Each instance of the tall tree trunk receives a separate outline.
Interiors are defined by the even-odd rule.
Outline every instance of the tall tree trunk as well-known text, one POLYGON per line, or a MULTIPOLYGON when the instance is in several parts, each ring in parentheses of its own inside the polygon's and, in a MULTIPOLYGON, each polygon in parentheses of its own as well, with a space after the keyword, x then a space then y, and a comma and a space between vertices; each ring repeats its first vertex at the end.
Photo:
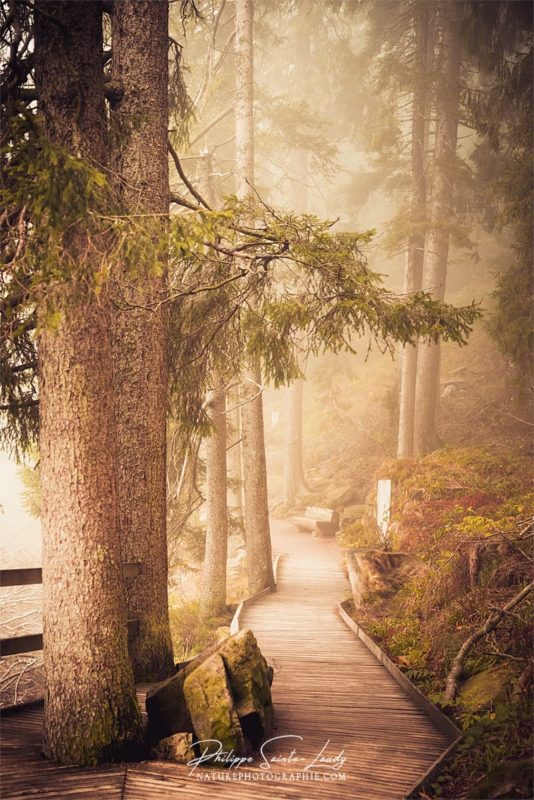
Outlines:
MULTIPOLYGON (((116 493, 116 449, 107 286, 97 298, 91 284, 91 239, 81 226, 70 232, 65 247, 73 263, 80 266, 69 282, 50 287, 39 306, 40 459, 41 465, 43 552, 43 608, 45 687, 44 749, 47 756, 63 762, 87 765, 123 756, 141 737, 140 717, 127 646, 127 617, 123 596, 116 493), (56 331, 47 325, 48 302, 62 313, 56 331)), ((105 164, 106 132, 102 62, 102 20, 100 3, 37 2, 35 9, 35 80, 45 131, 51 140, 78 155, 105 164)))
POLYGON ((302 452, 303 391, 304 383, 300 378, 292 383, 287 392, 288 401, 287 406, 287 427, 285 449, 284 472, 284 501, 287 506, 293 506, 298 496, 305 487, 302 452))
POLYGON ((242 488, 243 484, 241 450, 241 417, 239 405, 240 399, 239 390, 228 394, 228 403, 231 409, 227 415, 227 428, 228 448, 227 453, 228 475, 228 510, 231 521, 239 526, 243 526, 243 513, 242 488))
POLYGON ((207 522, 206 544, 202 582, 201 609, 203 616, 213 616, 224 613, 226 609, 226 582, 228 533, 227 478, 225 396, 224 384, 218 375, 214 374, 214 388, 208 392, 206 407, 212 426, 212 433, 206 440, 206 476, 207 522))
MULTIPOLYGON (((227 473, 227 431, 225 386, 222 377, 217 370, 212 370, 212 388, 208 393, 206 399, 206 410, 212 425, 211 435, 205 441, 207 524, 201 595, 201 612, 204 617, 214 616, 226 612, 227 547, 228 537, 227 473)), ((198 174, 200 189, 212 208, 218 208, 218 199, 212 178, 212 161, 210 153, 198 161, 198 174)))
POLYGON ((250 592, 255 593, 265 588, 274 586, 268 504, 262 394, 259 388, 261 384, 261 372, 258 364, 250 366, 247 377, 250 379, 243 385, 242 427, 245 519, 248 583, 250 592))
MULTIPOLYGON (((306 488, 303 465, 302 442, 303 400, 304 383, 302 379, 297 379, 289 386, 287 394, 287 422, 284 461, 284 502, 286 506, 293 506, 302 490, 306 488)), ((296 162, 296 181, 293 194, 293 208, 296 213, 303 214, 308 213, 308 153, 302 149, 298 151, 296 162)), ((309 59, 310 51, 309 25, 305 25, 304 41, 300 43, 304 56, 309 59)))
MULTIPOLYGON (((461 3, 448 1, 442 4, 443 28, 442 56, 436 98, 436 139, 435 143, 431 224, 427 250, 428 254, 424 272, 423 288, 440 301, 444 300, 452 209, 452 197, 454 181, 459 109, 461 58, 461 3)), ((421 344, 418 360, 417 373, 415 411, 414 448, 416 455, 423 455, 437 446, 436 420, 439 401, 440 344, 421 344)))
MULTIPOLYGON (((139 634, 130 650, 136 679, 140 681, 161 680, 174 670, 168 610, 168 574, 166 520, 166 429, 168 378, 167 347, 167 322, 164 311, 137 307, 117 312, 114 321, 114 356, 118 430, 119 478, 119 517, 123 560, 141 562, 140 574, 126 583, 129 611, 140 619, 139 634)), ((168 211, 168 166, 167 143, 168 111, 168 5, 166 1, 122 0, 113 4, 112 33, 112 78, 121 98, 114 107, 114 119, 122 132, 116 148, 115 168, 124 200, 132 212, 162 214, 162 227, 168 211)), ((155 275, 153 263, 139 264, 137 274, 117 276, 125 299, 133 305, 142 306, 161 297, 166 281, 164 266, 162 276, 155 275)))
MULTIPOLYGON (((408 239, 404 279, 404 293, 408 294, 421 290, 423 270, 425 250, 426 192, 425 165, 425 135, 428 100, 428 65, 429 11, 428 0, 418 0, 414 7, 415 45, 415 69, 412 114, 411 175, 412 182, 411 223, 413 227, 408 239)), ((402 458, 413 457, 414 447, 414 424, 418 345, 407 345, 403 351, 401 365, 400 401, 397 457, 402 458)))
MULTIPOLYGON (((253 593, 274 584, 269 521, 262 396, 260 360, 258 356, 251 361, 243 388, 242 424, 245 519, 249 591, 253 593)), ((235 113, 236 151, 236 192, 239 197, 245 197, 250 191, 254 181, 253 73, 253 0, 236 0, 236 90, 235 113)))

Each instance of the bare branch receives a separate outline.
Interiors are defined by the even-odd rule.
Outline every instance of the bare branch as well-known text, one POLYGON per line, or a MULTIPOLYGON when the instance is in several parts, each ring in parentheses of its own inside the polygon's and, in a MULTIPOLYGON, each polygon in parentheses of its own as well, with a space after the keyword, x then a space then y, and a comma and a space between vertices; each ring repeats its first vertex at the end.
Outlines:
POLYGON ((454 659, 446 681, 445 699, 450 702, 454 700, 458 691, 458 681, 461 674, 465 657, 477 642, 495 629, 502 620, 510 611, 527 597, 534 589, 534 581, 525 587, 516 595, 501 609, 496 610, 486 621, 482 627, 469 636, 460 649, 454 659))

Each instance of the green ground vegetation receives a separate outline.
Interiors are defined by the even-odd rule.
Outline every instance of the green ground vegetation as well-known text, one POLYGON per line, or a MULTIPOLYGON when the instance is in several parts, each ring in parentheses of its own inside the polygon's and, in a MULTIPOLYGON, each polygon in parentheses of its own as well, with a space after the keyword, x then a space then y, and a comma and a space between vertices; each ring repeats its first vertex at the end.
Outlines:
MULTIPOLYGON (((497 608, 501 608, 532 579, 533 515, 532 459, 524 453, 496 447, 445 448, 417 461, 385 461, 376 477, 391 477, 394 485, 390 540, 390 548, 411 553, 420 565, 414 577, 407 581, 392 599, 379 600, 352 612, 355 618, 413 681, 458 724, 465 734, 453 757, 430 789, 432 796, 486 798, 532 798, 531 770, 524 766, 532 751, 532 595, 506 615, 497 627, 475 645, 466 658, 456 699, 451 703, 444 700, 445 681, 458 650, 471 633, 479 629, 497 608)), ((346 527, 341 534, 343 546, 378 547, 368 516, 346 527)))

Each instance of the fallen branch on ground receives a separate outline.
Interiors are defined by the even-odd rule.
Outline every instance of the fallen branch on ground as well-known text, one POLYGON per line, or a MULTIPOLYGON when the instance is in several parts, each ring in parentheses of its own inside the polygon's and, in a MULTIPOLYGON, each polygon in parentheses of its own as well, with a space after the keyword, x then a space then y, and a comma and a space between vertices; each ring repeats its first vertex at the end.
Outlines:
POLYGON ((525 587, 516 595, 501 609, 496 610, 486 621, 482 627, 476 631, 465 641, 452 662, 452 666, 446 681, 445 699, 450 702, 454 700, 458 691, 458 681, 461 674, 465 658, 468 653, 477 642, 495 629, 505 616, 534 590, 534 581, 525 587))

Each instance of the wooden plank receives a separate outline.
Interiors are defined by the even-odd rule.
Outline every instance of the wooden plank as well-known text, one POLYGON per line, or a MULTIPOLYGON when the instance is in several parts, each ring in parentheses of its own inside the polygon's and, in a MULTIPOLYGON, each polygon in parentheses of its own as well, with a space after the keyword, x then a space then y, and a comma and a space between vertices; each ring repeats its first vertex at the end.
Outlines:
MULTIPOLYGON (((97 800, 120 796, 124 800, 312 800, 399 800, 408 796, 414 786, 438 764, 450 740, 385 667, 338 615, 337 603, 349 590, 337 547, 331 540, 311 538, 305 542, 287 523, 272 523, 275 550, 286 554, 277 566, 277 592, 266 591, 240 604, 238 623, 252 628, 269 663, 274 666, 273 699, 275 706, 275 728, 272 736, 302 736, 295 746, 299 754, 311 761, 330 739, 329 752, 344 750, 346 781, 305 782, 291 779, 301 770, 301 765, 285 765, 285 779, 274 782, 263 781, 258 758, 249 770, 251 780, 235 782, 228 775, 215 780, 199 781, 185 765, 155 762, 127 765, 124 778, 107 767, 91 770, 63 767, 40 759, 42 706, 10 713, 2 721, 3 797, 86 798, 97 800), (121 795, 117 794, 117 786, 122 781, 121 795)), ((139 701, 143 703, 148 685, 138 687, 139 701)), ((272 744, 273 752, 283 753, 280 742, 272 744)))
MULTIPOLYGON (((6 657, 31 652, 38 651, 43 649, 43 633, 39 633, 14 637, 0 639, 0 657, 6 657)), ((138 634, 139 630, 139 619, 130 619, 127 624, 128 626, 128 638, 129 642, 133 641, 138 634)))
POLYGON ((7 638, 0 641, 0 657, 10 656, 30 652, 42 650, 43 646, 43 637, 42 633, 7 638))
MULTIPOLYGON (((20 568, 4 569, 0 570, 0 586, 5 587, 42 584, 42 567, 35 568, 20 568)), ((135 577, 139 574, 141 566, 140 562, 124 562, 122 565, 123 578, 131 578, 135 577)))
POLYGON ((24 568, 4 569, 0 570, 0 586, 4 587, 30 585, 42 583, 42 568, 24 568))

